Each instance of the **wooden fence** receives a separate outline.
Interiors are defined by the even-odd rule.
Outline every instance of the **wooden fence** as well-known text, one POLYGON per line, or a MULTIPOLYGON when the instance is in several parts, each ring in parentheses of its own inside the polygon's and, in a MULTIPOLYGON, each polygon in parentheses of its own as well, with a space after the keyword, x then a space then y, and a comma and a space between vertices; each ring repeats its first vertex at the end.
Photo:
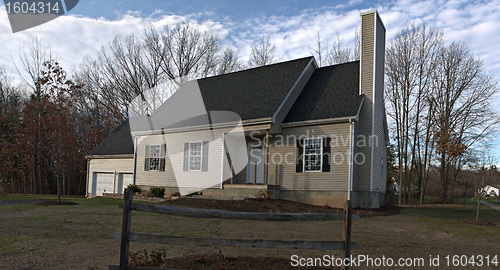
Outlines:
MULTIPOLYGON (((342 258, 350 258, 350 248, 356 248, 357 244, 351 241, 351 220, 359 217, 352 214, 352 207, 350 201, 346 201, 345 205, 344 214, 330 213, 273 213, 251 212, 236 212, 221 210, 202 209, 190 208, 182 208, 164 205, 144 204, 133 204, 133 192, 130 188, 124 191, 124 203, 119 207, 123 207, 122 228, 122 233, 114 233, 114 238, 121 239, 120 254, 120 265, 110 265, 109 269, 131 270, 154 269, 149 267, 127 267, 129 252, 129 242, 135 242, 156 243, 170 245, 209 246, 226 246, 287 249, 343 250, 342 258), (209 238, 190 237, 160 234, 153 233, 131 232, 131 226, 132 210, 134 210, 187 217, 200 218, 242 219, 247 220, 278 221, 327 221, 344 220, 343 225, 343 241, 276 240, 256 239, 231 239, 209 238)), ((341 269, 348 269, 347 265, 341 269)))

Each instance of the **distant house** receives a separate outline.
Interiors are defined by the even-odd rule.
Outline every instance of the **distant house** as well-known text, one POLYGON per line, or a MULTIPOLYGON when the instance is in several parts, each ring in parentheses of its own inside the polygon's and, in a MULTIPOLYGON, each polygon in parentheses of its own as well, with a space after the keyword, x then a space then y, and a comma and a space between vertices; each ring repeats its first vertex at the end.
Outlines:
MULTIPOLYGON (((217 183, 203 190, 203 196, 234 198, 249 197, 270 193, 271 197, 322 205, 342 206, 347 199, 352 200, 354 207, 378 208, 383 204, 386 185, 387 149, 388 137, 384 99, 385 28, 376 11, 361 13, 361 60, 319 68, 313 56, 197 80, 207 115, 208 122, 196 119, 153 130, 130 131, 131 122, 126 121, 88 154, 87 196, 92 197, 107 193, 121 193, 130 182, 145 188, 153 186, 166 187, 168 193, 172 194, 182 189, 195 190, 198 186, 208 183, 217 183), (234 127, 235 119, 216 119, 218 111, 235 112, 239 117, 246 144, 244 148, 246 166, 239 172, 234 171, 227 147, 228 134, 234 127), (179 183, 179 177, 188 180, 179 183)), ((181 97, 186 92, 181 88, 171 98, 181 97)), ((189 108, 190 104, 180 104, 189 108)))
POLYGON ((485 195, 490 196, 499 196, 500 192, 500 187, 495 185, 486 185, 478 190, 481 194, 483 191, 485 195))

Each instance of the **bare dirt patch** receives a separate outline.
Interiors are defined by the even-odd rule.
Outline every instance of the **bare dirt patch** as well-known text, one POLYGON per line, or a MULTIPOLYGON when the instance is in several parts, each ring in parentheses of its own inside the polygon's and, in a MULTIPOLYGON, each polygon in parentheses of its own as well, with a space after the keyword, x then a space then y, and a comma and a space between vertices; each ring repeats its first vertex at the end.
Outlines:
MULTIPOLYGON (((283 200, 259 199, 237 200, 219 200, 185 197, 180 197, 180 198, 163 202, 162 204, 177 206, 208 209, 215 209, 239 212, 260 212, 283 213, 343 213, 343 209, 314 205, 283 200)), ((399 207, 391 207, 389 208, 384 208, 368 210, 366 209, 354 209, 352 213, 358 215, 361 217, 368 217, 383 216, 396 215, 401 213, 399 207)))
POLYGON ((61 205, 79 205, 79 203, 71 201, 63 200, 62 199, 59 203, 57 200, 43 200, 35 204, 43 206, 61 205))
POLYGON ((460 219, 462 220, 458 220, 459 222, 467 224, 482 226, 493 226, 496 225, 485 220, 481 220, 475 221, 477 220, 464 219, 460 219))
MULTIPOLYGON (((289 258, 269 257, 252 257, 248 256, 230 257, 226 257, 220 249, 216 248, 212 250, 209 250, 202 254, 192 254, 169 258, 167 258, 162 250, 149 253, 145 251, 141 251, 131 254, 129 264, 129 266, 141 266, 172 269, 198 269, 203 270, 216 269, 220 270, 239 269, 265 270, 270 269, 296 269, 297 267, 292 266, 291 266, 289 258)), ((307 269, 331 269, 333 268, 319 267, 307 267, 307 269)), ((298 267, 299 269, 306 268, 304 267, 298 267)))

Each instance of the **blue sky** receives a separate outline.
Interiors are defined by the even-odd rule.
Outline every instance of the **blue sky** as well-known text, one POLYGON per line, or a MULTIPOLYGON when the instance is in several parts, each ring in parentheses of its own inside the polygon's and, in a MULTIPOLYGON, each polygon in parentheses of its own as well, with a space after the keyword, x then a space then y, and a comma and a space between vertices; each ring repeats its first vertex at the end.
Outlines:
MULTIPOLYGON (((60 63, 67 71, 75 68, 87 54, 93 55, 117 34, 130 34, 141 35, 142 28, 151 22, 158 27, 168 24, 187 21, 196 26, 219 35, 222 45, 237 47, 243 59, 248 59, 250 47, 255 44, 265 35, 269 35, 277 48, 277 54, 282 61, 310 55, 309 47, 314 45, 318 30, 323 40, 332 40, 338 35, 343 36, 346 42, 352 42, 355 30, 359 25, 359 12, 377 9, 387 29, 388 42, 408 22, 424 23, 438 27, 444 31, 448 41, 461 41, 467 43, 474 55, 481 58, 496 81, 500 83, 500 55, 497 48, 500 43, 500 0, 454 0, 450 1, 438 0, 403 0, 381 1, 358 0, 344 1, 310 0, 256 0, 252 1, 168 0, 126 0, 114 1, 96 0, 90 1, 80 0, 77 6, 67 14, 52 21, 34 28, 13 34, 8 19, 4 6, 0 6, 0 64, 15 72, 12 62, 16 60, 20 48, 28 43, 37 35, 58 52, 60 63)), ((500 148, 498 144, 493 150, 500 161, 500 148)), ((500 111, 500 95, 494 101, 496 108, 500 111)))

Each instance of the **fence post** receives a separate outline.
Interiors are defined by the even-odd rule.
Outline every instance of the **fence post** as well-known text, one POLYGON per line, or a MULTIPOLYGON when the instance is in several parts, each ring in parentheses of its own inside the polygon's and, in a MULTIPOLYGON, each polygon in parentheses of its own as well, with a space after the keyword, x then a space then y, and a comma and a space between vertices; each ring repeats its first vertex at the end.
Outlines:
POLYGON ((254 162, 254 170, 253 185, 256 185, 256 180, 257 166, 257 162, 254 162))
POLYGON ((234 173, 233 162, 231 162, 231 168, 230 166, 231 174, 230 184, 233 184, 234 173))
POLYGON ((121 244, 120 249, 120 270, 125 270, 127 266, 128 262, 129 254, 129 233, 131 229, 131 221, 132 215, 130 207, 132 203, 133 199, 133 189, 127 188, 124 193, 123 213, 122 222, 121 244))
POLYGON ((344 208, 345 219, 343 223, 343 238, 344 242, 343 257, 343 261, 342 270, 349 270, 349 265, 345 265, 347 261, 350 265, 350 252, 351 236, 352 214, 352 205, 350 200, 346 200, 344 208))
POLYGON ((275 185, 279 185, 279 168, 280 164, 276 164, 275 167, 275 185))

